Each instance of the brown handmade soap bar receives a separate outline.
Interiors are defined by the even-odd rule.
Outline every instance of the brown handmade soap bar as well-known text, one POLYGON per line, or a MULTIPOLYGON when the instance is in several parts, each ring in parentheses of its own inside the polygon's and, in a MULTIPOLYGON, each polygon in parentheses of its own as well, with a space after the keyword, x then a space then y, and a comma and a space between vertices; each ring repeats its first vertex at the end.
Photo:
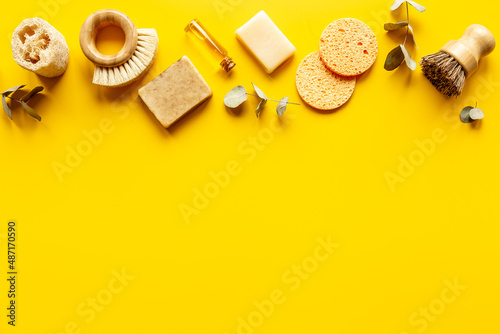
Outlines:
POLYGON ((165 128, 167 128, 184 115, 212 96, 212 90, 197 70, 188 57, 184 56, 169 67, 153 80, 139 90, 139 95, 151 111, 165 128))

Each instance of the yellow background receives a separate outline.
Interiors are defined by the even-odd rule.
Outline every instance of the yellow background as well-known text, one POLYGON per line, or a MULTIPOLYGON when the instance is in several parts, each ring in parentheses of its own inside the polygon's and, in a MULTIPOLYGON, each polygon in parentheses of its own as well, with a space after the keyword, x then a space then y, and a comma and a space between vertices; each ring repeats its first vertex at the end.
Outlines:
MULTIPOLYGON (((484 59, 458 99, 445 100, 428 82, 419 69, 411 73, 404 65, 393 73, 383 70, 385 55, 405 38, 403 34, 383 32, 383 23, 404 20, 404 11, 389 13, 390 1, 262 1, 232 0, 204 1, 123 1, 29 0, 3 3, 0 37, 0 91, 21 84, 45 86, 44 93, 30 102, 43 118, 39 123, 16 107, 12 122, 3 112, 0 116, 0 223, 1 253, 5 255, 7 222, 14 219, 18 228, 17 253, 17 327, 6 326, 7 280, 0 282, 1 333, 237 333, 240 316, 244 319, 257 310, 254 301, 268 300, 273 290, 282 291, 286 299, 251 333, 497 333, 500 312, 498 218, 500 116, 498 112, 500 49, 484 59), (319 35, 332 20, 353 16, 369 24, 377 35, 380 54, 373 68, 359 79, 353 96, 346 106, 333 113, 319 113, 304 105, 295 90, 294 73, 302 58, 318 49, 319 35), (139 28, 156 28, 160 39, 158 58, 150 72, 138 84, 121 89, 107 89, 91 85, 92 66, 79 49, 79 28, 90 12, 111 7, 127 13, 139 28), (187 54, 214 91, 210 101, 165 131, 137 97, 137 90, 182 56, 187 54), (10 34, 23 19, 42 14, 64 35, 71 51, 67 72, 58 79, 44 79, 19 67, 11 57, 10 34), (260 10, 264 10, 298 49, 294 57, 269 76, 234 38, 234 31, 260 10), (277 129, 275 103, 269 101, 259 120, 253 113, 258 101, 250 96, 240 114, 230 114, 221 101, 228 90, 241 83, 251 93, 253 81, 271 98, 288 97, 301 106, 290 105, 277 129), (188 38, 182 29, 192 18, 199 18, 229 51, 237 65, 230 75, 224 74, 198 41, 188 38), (179 209, 183 204, 193 206, 194 193, 212 183, 211 173, 221 172, 233 160, 239 164, 238 174, 186 223, 179 209), (112 128, 82 161, 59 181, 53 162, 65 163, 68 147, 75 150, 86 138, 83 132, 98 129, 102 120, 110 120, 112 128), (293 291, 283 276, 312 257, 320 239, 329 237, 341 246, 293 291), (90 298, 109 296, 109 285, 121 270, 133 277, 91 321, 77 309, 90 298), (391 187, 385 177, 397 173, 401 159, 422 158, 416 141, 427 142, 436 130, 442 139, 417 167, 391 187), (457 122, 460 109, 477 101, 487 117, 474 127, 457 122), (454 279, 467 288, 450 304, 440 302, 443 291, 454 279), (433 319, 415 324, 415 311, 445 305, 433 319), (255 156, 242 152, 255 136, 260 149, 255 156)), ((425 1, 426 12, 409 11, 419 49, 411 49, 414 60, 436 51, 449 40, 459 38, 469 24, 482 23, 500 38, 500 23, 492 1, 425 1)), ((6 256, 2 256, 2 274, 7 271, 6 256)))

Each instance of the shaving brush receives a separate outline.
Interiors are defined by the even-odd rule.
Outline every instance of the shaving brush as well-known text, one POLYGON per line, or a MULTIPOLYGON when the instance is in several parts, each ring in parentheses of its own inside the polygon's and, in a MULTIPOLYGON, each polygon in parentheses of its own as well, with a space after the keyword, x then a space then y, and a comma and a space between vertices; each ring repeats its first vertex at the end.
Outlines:
POLYGON ((477 24, 473 24, 467 28, 462 37, 458 40, 454 40, 450 41, 436 53, 423 57, 420 62, 421 67, 424 74, 436 88, 440 92, 448 97, 460 95, 466 82, 466 78, 470 75, 477 69, 479 60, 493 51, 496 43, 493 35, 488 29, 481 25, 477 24))

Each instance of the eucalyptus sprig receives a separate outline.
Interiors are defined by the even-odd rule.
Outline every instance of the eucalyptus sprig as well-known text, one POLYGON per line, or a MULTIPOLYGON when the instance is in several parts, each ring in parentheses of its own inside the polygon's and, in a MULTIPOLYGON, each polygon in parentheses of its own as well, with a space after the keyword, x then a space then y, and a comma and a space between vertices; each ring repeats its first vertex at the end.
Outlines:
POLYGON ((276 100, 267 98, 263 91, 257 87, 253 82, 252 84, 254 89, 257 95, 247 93, 244 86, 239 85, 229 91, 224 98, 224 104, 229 108, 234 109, 238 107, 247 100, 247 95, 253 96, 259 98, 260 100, 255 112, 258 118, 260 114, 267 101, 273 101, 278 102, 277 106, 276 111, 279 116, 283 115, 285 111, 288 104, 301 105, 297 103, 288 102, 289 98, 285 97, 280 100, 276 100))
POLYGON ((392 31, 407 27, 406 28, 406 35, 403 44, 398 45, 397 47, 390 51, 386 59, 384 67, 386 70, 391 71, 399 67, 405 59, 406 64, 411 70, 415 70, 417 66, 416 62, 412 59, 410 55, 405 46, 409 33, 411 32, 413 43, 417 46, 415 41, 413 29, 410 24, 409 19, 409 9, 408 5, 410 5, 420 12, 424 12, 426 8, 413 1, 409 0, 395 0, 394 4, 389 8, 393 11, 400 7, 404 2, 406 6, 406 11, 407 17, 406 21, 402 21, 394 23, 386 23, 383 28, 387 31, 392 31))
POLYGON ((31 98, 44 89, 41 85, 36 87, 19 99, 14 99, 11 95, 17 91, 25 87, 25 85, 21 85, 9 89, 5 91, 1 94, 3 107, 4 110, 10 119, 12 119, 12 112, 5 99, 8 98, 12 101, 19 103, 30 116, 37 119, 39 121, 41 121, 41 117, 34 109, 30 107, 27 103, 31 98))
POLYGON ((464 123, 471 123, 484 118, 484 114, 482 110, 477 108, 477 101, 475 107, 469 106, 466 107, 462 109, 460 116, 461 121, 464 123))

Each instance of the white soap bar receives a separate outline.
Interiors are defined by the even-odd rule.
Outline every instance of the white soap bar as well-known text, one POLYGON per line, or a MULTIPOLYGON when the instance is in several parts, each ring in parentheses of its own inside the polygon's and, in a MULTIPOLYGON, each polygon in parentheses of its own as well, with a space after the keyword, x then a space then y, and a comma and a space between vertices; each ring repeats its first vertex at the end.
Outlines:
POLYGON ((264 11, 260 11, 251 19, 234 32, 239 41, 245 45, 264 67, 267 73, 271 73, 280 65, 295 53, 296 49, 292 44, 274 23, 264 11))

